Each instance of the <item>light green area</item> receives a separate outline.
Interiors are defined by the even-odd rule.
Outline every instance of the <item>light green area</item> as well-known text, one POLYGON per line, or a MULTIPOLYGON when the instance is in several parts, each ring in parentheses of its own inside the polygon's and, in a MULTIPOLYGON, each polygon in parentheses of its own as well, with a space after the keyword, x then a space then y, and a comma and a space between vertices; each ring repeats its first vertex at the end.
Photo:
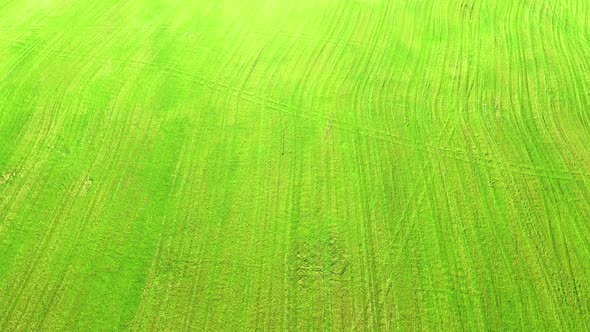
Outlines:
POLYGON ((590 330, 590 2, 583 0, 439 0, 309 0, 172 0, 14 0, 0 2, 0 331, 51 330, 198 330, 221 331, 260 330, 527 330, 590 330))

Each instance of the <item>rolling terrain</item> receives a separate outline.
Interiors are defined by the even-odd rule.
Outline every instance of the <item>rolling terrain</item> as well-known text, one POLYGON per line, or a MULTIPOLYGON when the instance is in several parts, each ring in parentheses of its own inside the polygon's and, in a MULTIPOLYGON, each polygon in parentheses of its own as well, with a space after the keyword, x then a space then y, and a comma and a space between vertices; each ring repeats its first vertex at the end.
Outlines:
POLYGON ((477 330, 582 331, 590 329, 590 7, 589 1, 476 0, 321 0, 299 1, 263 0, 128 0, 9 0, 0 2, 0 331, 180 330, 195 331, 304 331, 477 330))

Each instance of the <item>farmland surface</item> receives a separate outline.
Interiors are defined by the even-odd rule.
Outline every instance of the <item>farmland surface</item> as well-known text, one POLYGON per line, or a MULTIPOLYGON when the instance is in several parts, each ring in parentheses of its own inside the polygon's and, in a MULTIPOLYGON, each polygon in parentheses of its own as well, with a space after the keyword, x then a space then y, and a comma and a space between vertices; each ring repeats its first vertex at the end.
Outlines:
POLYGON ((0 0, 0 331, 189 330, 193 331, 294 330, 498 330, 590 330, 590 2, 585 0, 320 0, 298 1, 276 0, 0 0))

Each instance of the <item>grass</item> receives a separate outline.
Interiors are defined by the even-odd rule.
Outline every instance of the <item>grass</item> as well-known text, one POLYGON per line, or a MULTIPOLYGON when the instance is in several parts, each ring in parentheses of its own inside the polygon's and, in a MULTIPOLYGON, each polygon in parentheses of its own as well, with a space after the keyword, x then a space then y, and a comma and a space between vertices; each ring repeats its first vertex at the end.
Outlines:
POLYGON ((588 1, 466 0, 416 1, 384 0, 244 1, 145 1, 14 0, 0 3, 0 330, 229 330, 589 330, 590 324, 590 7, 588 1))

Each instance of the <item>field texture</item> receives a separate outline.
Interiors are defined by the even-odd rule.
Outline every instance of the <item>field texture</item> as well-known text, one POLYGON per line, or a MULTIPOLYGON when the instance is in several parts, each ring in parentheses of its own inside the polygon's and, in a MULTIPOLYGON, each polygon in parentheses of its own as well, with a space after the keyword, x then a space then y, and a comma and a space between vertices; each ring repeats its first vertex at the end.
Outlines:
POLYGON ((590 2, 586 0, 321 0, 299 1, 275 0, 8 0, 0 2, 0 330, 198 330, 221 331, 262 330, 552 330, 590 330, 590 2))

